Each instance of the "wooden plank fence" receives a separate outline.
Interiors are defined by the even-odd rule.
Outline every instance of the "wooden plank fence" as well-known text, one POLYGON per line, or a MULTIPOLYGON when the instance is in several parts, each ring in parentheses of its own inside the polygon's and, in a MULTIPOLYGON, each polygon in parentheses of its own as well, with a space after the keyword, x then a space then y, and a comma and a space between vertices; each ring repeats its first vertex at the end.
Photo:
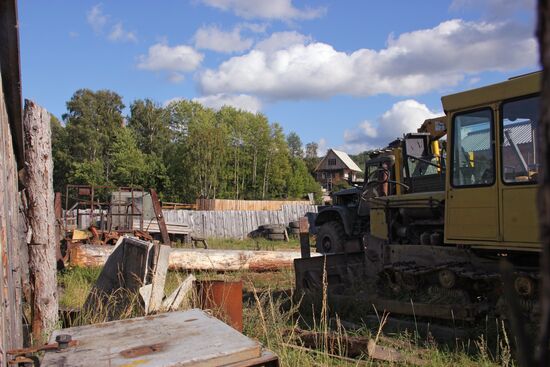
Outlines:
MULTIPOLYGON (((18 186, 18 174, 16 150, 13 143, 10 124, 14 125, 18 122, 16 118, 10 121, 6 103, 9 99, 4 93, 2 79, 8 77, 3 68, 0 77, 0 173, 0 235, 0 366, 7 366, 6 350, 23 347, 23 296, 24 290, 28 290, 28 277, 27 250, 25 238, 26 224, 20 210, 22 204, 18 186)), ((6 20, 14 10, 15 2, 6 1, 0 3, 0 12, 2 19, 0 26, 4 32, 9 33, 4 26, 8 25, 6 20)), ((6 51, 7 47, 2 46, 2 52, 6 51)), ((1 55, 3 62, 6 55, 1 55)), ((4 39, 4 34, 0 38, 4 39)))
POLYGON ((283 206, 294 205, 311 205, 310 201, 295 201, 273 200, 239 200, 217 199, 197 199, 196 204, 197 210, 212 211, 237 211, 241 210, 246 211, 281 211, 283 206))
POLYGON ((188 225, 194 234, 204 237, 213 238, 227 238, 244 239, 261 225, 270 224, 281 224, 288 225, 289 222, 298 220, 309 212, 313 213, 317 213, 317 206, 313 205, 295 204, 290 205, 283 205, 280 210, 276 211, 271 210, 245 211, 228 210, 226 211, 208 211, 202 210, 198 211, 180 210, 163 210, 164 217, 167 223, 182 224, 188 225))

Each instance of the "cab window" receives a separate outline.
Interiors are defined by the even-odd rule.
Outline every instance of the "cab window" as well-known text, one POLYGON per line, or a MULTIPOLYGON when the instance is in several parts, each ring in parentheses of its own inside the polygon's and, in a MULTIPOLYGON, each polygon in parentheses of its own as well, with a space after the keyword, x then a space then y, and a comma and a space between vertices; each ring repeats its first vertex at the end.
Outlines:
POLYGON ((495 175, 494 150, 493 138, 494 134, 492 121, 493 121, 492 109, 487 108, 479 110, 456 114, 453 119, 453 138, 454 142, 452 166, 452 185, 456 187, 471 186, 489 186, 493 184, 495 175))
POLYGON ((538 132, 538 117, 539 95, 529 97, 503 103, 501 111, 501 134, 502 176, 504 183, 530 184, 536 183, 539 170, 539 160, 536 143, 536 139, 538 132))

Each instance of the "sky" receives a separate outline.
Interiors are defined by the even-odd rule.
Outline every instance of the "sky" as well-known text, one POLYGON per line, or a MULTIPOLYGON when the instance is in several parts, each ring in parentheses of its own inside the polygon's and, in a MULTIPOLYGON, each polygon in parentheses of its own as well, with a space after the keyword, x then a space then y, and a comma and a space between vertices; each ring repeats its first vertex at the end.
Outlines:
POLYGON ((539 70, 537 43, 535 37, 535 0, 390 0, 386 1, 342 0, 177 0, 155 1, 136 0, 96 1, 52 0, 44 1, 19 0, 21 62, 23 96, 43 106, 59 118, 66 112, 66 103, 77 89, 111 89, 123 97, 126 115, 132 100, 150 98, 162 106, 180 98, 194 100, 215 109, 225 105, 265 114, 271 122, 278 122, 286 133, 297 132, 304 144, 317 141, 321 155, 330 147, 352 153, 379 147, 409 131, 415 131, 424 119, 442 115, 441 96, 498 82, 513 76, 539 70))

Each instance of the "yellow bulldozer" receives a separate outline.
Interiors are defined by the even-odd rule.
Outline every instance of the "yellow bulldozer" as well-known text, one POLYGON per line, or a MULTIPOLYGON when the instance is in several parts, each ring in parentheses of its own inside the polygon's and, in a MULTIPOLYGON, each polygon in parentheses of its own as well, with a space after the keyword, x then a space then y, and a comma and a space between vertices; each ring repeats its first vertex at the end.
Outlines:
POLYGON ((538 306, 540 248, 536 203, 537 180, 539 168, 537 141, 540 81, 541 76, 539 72, 508 79, 503 82, 442 97, 444 116, 424 121, 418 132, 408 134, 372 155, 365 168, 365 183, 358 193, 354 214, 346 214, 352 221, 346 225, 341 208, 328 208, 320 212, 317 221, 319 228, 316 250, 324 255, 295 260, 296 287, 307 296, 316 296, 324 285, 328 287, 329 299, 363 303, 391 313, 443 319, 473 321, 484 315, 503 316, 506 312, 505 287, 510 287, 522 311, 535 318, 538 306), (510 265, 510 282, 503 283, 501 267, 503 261, 510 265), (333 228, 340 228, 339 235, 333 228))

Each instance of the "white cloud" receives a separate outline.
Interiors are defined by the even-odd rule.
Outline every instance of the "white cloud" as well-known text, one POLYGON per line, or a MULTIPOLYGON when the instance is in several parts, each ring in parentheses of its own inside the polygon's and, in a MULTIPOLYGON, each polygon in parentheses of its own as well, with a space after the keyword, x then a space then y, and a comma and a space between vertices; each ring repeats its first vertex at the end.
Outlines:
POLYGON ((238 16, 249 19, 256 18, 286 20, 314 19, 320 17, 325 14, 326 9, 321 7, 315 8, 309 8, 299 9, 293 6, 292 0, 271 0, 267 1, 249 0, 202 0, 203 3, 209 6, 226 11, 231 11, 238 16))
POLYGON ((97 4, 90 9, 87 13, 87 21, 96 33, 101 33, 108 20, 108 15, 103 14, 102 8, 102 4, 97 4))
POLYGON ((330 45, 319 42, 309 42, 307 37, 299 34, 286 38, 289 42, 280 47, 267 47, 275 38, 261 42, 247 54, 230 58, 215 69, 208 69, 199 75, 199 86, 204 94, 230 93, 235 94, 253 94, 272 100, 314 98, 326 98, 339 94, 366 96, 384 93, 401 96, 415 95, 455 85, 467 76, 473 76, 484 71, 508 71, 537 65, 537 44, 529 28, 514 22, 472 22, 456 19, 444 22, 433 28, 416 31, 389 38, 387 47, 381 50, 361 49, 351 53, 337 51, 330 45))
POLYGON ((286 31, 284 32, 277 32, 272 34, 267 38, 261 41, 256 44, 255 49, 263 52, 267 54, 271 54, 279 50, 285 49, 293 45, 298 45, 307 43, 311 41, 311 37, 301 34, 295 31, 286 31))
POLYGON ((69 31, 69 33, 68 33, 70 38, 75 38, 79 37, 79 33, 74 31, 69 31))
POLYGON ((241 23, 240 26, 241 28, 246 29, 254 33, 261 33, 265 32, 269 24, 265 23, 254 23, 244 22, 246 23, 241 23))
POLYGON ((196 48, 213 50, 213 51, 225 53, 240 52, 248 49, 253 45, 253 40, 249 38, 241 38, 241 28, 237 26, 232 30, 228 32, 221 30, 215 25, 204 27, 198 29, 194 36, 195 46, 196 48))
POLYGON ((364 121, 354 128, 344 130, 344 146, 340 147, 347 152, 354 153, 358 153, 365 150, 376 148, 383 148, 390 142, 408 132, 416 132, 417 130, 426 119, 441 116, 444 112, 434 111, 430 110, 425 104, 422 104, 415 100, 410 99, 396 102, 391 108, 376 119, 376 123, 368 121, 364 121))
POLYGON ((177 72, 170 72, 167 77, 168 81, 172 83, 179 83, 185 80, 185 76, 181 73, 177 72))
POLYGON ((137 43, 137 37, 135 33, 127 30, 123 28, 122 22, 118 22, 112 27, 111 31, 108 36, 108 39, 114 42, 120 41, 123 42, 130 42, 137 43))
POLYGON ((317 143, 318 147, 317 152, 318 156, 322 156, 321 157, 326 155, 328 148, 328 143, 326 139, 324 138, 320 138, 317 143))
POLYGON ((158 43, 150 47, 147 55, 139 55, 137 68, 155 71, 166 71, 178 74, 181 72, 187 72, 192 71, 199 67, 204 57, 204 55, 198 52, 191 47, 186 45, 179 45, 171 47, 163 43, 158 43))
POLYGON ((213 95, 195 98, 192 100, 202 104, 205 106, 218 110, 225 106, 230 106, 247 111, 255 113, 261 110, 262 105, 260 100, 258 98, 248 95, 240 94, 242 95, 238 95, 216 94, 218 95, 213 95))

